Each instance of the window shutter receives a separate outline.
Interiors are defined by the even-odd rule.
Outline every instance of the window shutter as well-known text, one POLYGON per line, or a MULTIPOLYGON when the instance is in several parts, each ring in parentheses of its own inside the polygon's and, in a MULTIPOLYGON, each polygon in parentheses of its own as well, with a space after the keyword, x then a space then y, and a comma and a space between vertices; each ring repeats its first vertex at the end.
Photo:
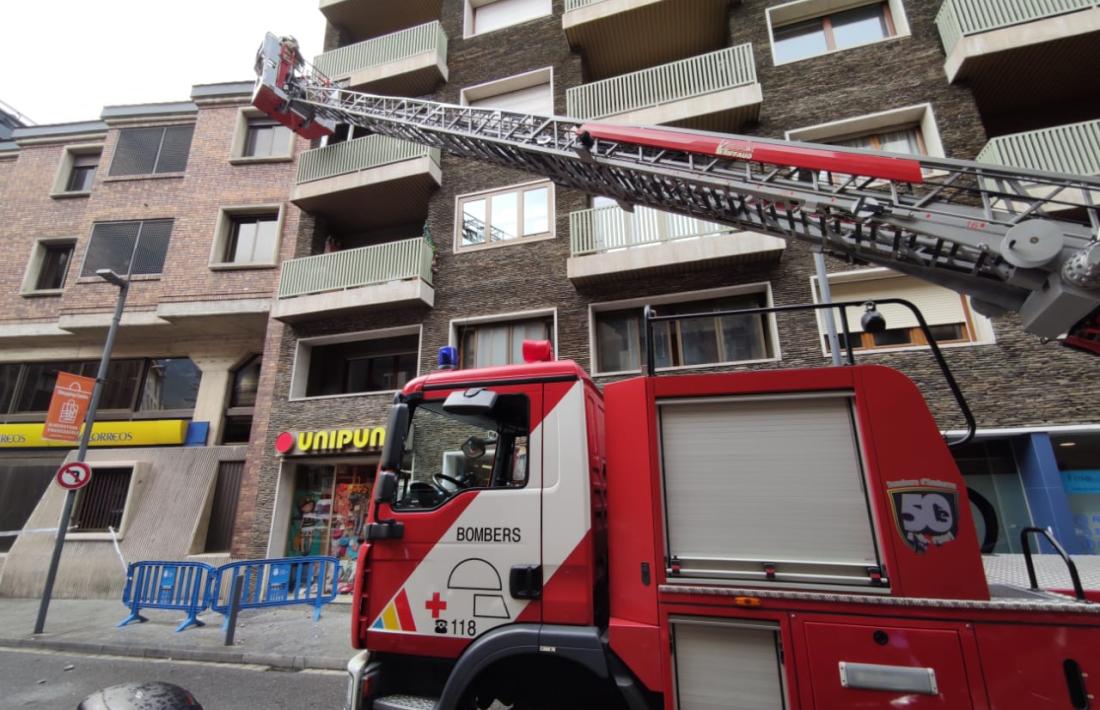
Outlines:
POLYGON ((473 9, 474 15, 474 33, 480 34, 523 22, 530 19, 550 14, 552 10, 550 0, 497 0, 473 9))
POLYGON ((142 223, 141 232, 133 258, 131 273, 136 275, 141 274, 158 274, 162 273, 165 258, 173 224, 173 220, 156 220, 142 223))
POLYGON ((130 128, 120 131, 119 138, 109 175, 114 176, 149 174, 153 172, 164 129, 159 127, 149 128, 130 128))
POLYGON ((488 97, 470 102, 471 106, 486 108, 495 108, 510 111, 532 113, 553 114, 553 100, 550 82, 537 85, 488 97))
MULTIPOLYGON (((832 301, 859 300, 874 300, 888 298, 900 298, 908 300, 918 307, 929 325, 934 325, 967 322, 961 296, 951 290, 922 282, 907 276, 889 276, 882 278, 845 282, 830 282, 832 301)), ((878 309, 886 320, 887 328, 910 328, 918 326, 918 322, 910 310, 900 305, 885 304, 878 309)), ((853 332, 862 332, 860 321, 864 309, 856 307, 848 307, 849 328, 853 332)), ((837 330, 842 331, 837 310, 837 330)), ((824 321, 821 326, 824 333, 824 321)))
POLYGON ((182 172, 187 168, 188 157, 194 129, 193 125, 166 127, 158 161, 155 170, 156 174, 182 172))
POLYGON ((99 223, 94 226, 92 236, 84 260, 81 276, 94 276, 97 270, 107 268, 121 275, 128 274, 130 261, 141 224, 140 222, 114 222, 110 223, 99 223))

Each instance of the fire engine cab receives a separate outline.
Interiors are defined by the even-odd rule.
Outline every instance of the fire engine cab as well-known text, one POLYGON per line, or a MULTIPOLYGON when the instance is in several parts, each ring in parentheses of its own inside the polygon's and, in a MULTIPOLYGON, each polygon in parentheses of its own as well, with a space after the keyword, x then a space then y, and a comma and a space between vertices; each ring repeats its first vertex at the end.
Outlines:
MULTIPOLYGON (((824 369, 656 376, 654 350, 664 316, 644 311, 643 375, 598 388, 574 362, 553 360, 549 342, 524 344, 525 365, 456 371, 453 349, 442 350, 439 370, 409 383, 394 402, 355 581, 352 640, 363 651, 350 662, 349 709, 490 708, 768 709, 773 708, 1089 708, 1100 682, 1100 592, 1083 589, 1073 564, 1053 538, 1046 542, 1065 559, 1073 590, 1040 590, 1028 545, 1045 530, 1022 532, 1029 585, 987 582, 964 481, 917 387, 899 372, 876 366, 848 364, 824 369)), ((341 123, 502 166, 536 172, 565 187, 810 244, 824 253, 890 268, 966 294, 986 316, 1016 312, 1026 332, 1100 355, 1100 180, 976 163, 664 128, 587 124, 568 118, 349 91, 307 65, 293 40, 268 34, 259 52, 254 105, 305 137, 321 137, 341 123)), ((836 309, 847 337, 849 308, 864 309, 864 331, 885 327, 875 304, 835 303, 679 315, 674 318, 774 317, 782 311, 836 309)), ((923 318, 910 303, 884 299, 912 310, 973 434, 974 420, 923 318)))

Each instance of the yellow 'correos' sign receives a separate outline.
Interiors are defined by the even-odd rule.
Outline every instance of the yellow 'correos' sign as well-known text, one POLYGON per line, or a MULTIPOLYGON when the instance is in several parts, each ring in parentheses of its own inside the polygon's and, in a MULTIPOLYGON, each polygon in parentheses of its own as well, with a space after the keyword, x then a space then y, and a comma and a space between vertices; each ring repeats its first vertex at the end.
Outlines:
MULTIPOLYGON (((102 448, 136 446, 180 445, 185 441, 189 420, 183 419, 128 421, 107 421, 94 423, 88 446, 102 448)), ((35 423, 0 425, 0 449, 23 448, 75 448, 73 443, 42 439, 43 424, 35 423)))

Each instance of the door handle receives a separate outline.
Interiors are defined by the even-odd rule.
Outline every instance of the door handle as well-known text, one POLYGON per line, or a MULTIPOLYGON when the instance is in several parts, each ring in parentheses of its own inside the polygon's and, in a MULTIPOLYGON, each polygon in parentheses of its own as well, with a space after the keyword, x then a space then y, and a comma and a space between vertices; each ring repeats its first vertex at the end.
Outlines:
POLYGON ((541 599, 542 585, 542 570, 541 565, 515 565, 510 569, 509 586, 511 596, 516 599, 541 599))

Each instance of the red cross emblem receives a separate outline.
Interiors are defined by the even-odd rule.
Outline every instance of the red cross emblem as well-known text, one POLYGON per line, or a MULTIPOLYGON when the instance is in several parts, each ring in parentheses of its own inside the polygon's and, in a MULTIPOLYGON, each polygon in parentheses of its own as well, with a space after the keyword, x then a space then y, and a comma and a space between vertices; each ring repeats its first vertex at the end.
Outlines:
POLYGON ((447 602, 440 599, 440 595, 438 592, 434 592, 432 598, 425 602, 425 608, 431 611, 433 619, 439 618, 441 612, 447 610, 447 602))

